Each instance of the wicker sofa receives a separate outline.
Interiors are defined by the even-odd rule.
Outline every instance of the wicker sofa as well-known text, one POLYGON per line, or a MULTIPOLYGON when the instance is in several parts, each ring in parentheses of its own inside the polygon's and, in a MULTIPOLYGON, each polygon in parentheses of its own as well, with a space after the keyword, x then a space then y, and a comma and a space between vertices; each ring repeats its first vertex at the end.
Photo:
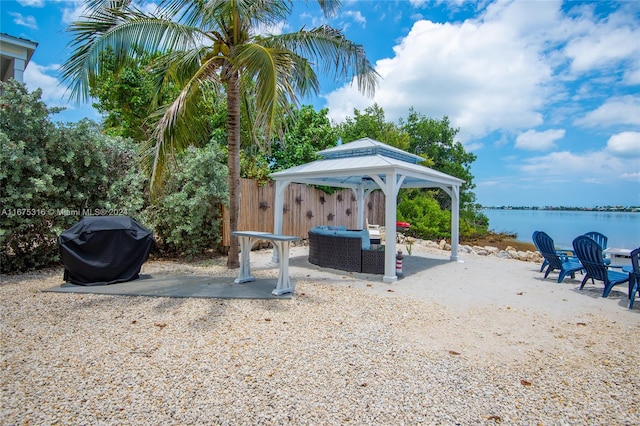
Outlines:
POLYGON ((309 238, 309 262, 318 266, 353 272, 358 272, 376 274, 384 274, 384 250, 383 246, 377 249, 362 249, 362 240, 360 236, 329 235, 317 233, 312 231, 308 232, 309 238))

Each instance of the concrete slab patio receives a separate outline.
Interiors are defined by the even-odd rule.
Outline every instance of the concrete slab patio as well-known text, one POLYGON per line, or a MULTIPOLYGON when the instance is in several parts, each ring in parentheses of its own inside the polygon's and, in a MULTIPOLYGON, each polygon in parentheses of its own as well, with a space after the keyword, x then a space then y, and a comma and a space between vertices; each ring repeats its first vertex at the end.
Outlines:
POLYGON ((153 274, 151 275, 143 275, 137 280, 109 285, 91 286, 83 286, 66 283, 42 291, 49 292, 96 294, 112 295, 191 298, 249 299, 290 299, 292 295, 273 296, 271 292, 275 285, 275 280, 270 278, 257 278, 255 281, 241 284, 234 283, 235 276, 207 276, 171 275, 153 274))

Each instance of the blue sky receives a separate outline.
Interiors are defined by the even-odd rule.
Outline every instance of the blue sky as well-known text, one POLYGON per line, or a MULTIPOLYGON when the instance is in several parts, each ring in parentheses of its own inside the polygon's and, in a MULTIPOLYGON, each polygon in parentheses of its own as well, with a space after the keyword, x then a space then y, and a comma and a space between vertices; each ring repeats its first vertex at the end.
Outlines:
MULTIPOLYGON (((389 121, 406 118, 411 107, 428 117, 439 119, 446 115, 459 131, 458 140, 478 157, 472 168, 478 203, 485 205, 569 206, 640 205, 640 1, 605 2, 571 1, 442 1, 408 0, 404 1, 344 1, 340 13, 326 22, 313 1, 296 3, 291 19, 270 31, 286 32, 326 23, 344 30, 349 39, 362 44, 382 79, 374 98, 363 97, 349 81, 322 80, 320 97, 301 100, 318 108, 328 106, 333 122, 341 122, 357 108, 362 110, 375 102, 383 108, 389 121)), ((90 106, 69 104, 65 87, 60 84, 58 68, 70 54, 66 26, 82 14, 82 1, 0 0, 0 31, 40 43, 24 75, 28 89, 43 88, 43 99, 51 106, 67 106, 67 110, 55 118, 60 121, 74 121, 82 117, 100 118, 90 106)), ((141 2, 141 7, 152 9, 156 3, 141 2)))

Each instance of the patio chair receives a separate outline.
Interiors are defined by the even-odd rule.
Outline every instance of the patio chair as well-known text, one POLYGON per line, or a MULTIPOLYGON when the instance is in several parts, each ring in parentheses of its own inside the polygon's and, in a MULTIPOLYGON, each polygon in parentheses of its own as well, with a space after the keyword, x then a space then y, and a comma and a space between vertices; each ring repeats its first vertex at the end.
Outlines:
MULTIPOLYGON (((575 256, 570 255, 568 251, 562 250, 557 250, 556 248, 556 252, 559 256, 568 258, 571 257, 575 258, 575 256)), ((536 238, 536 234, 541 231, 534 231, 532 237, 533 242, 537 250, 541 253, 541 251, 537 244, 536 238)), ((546 258, 543 258, 543 261, 540 268, 541 273, 544 269, 549 263, 546 258)))
POLYGON ((596 241, 604 251, 607 247, 608 237, 601 233, 596 231, 592 231, 584 234, 584 235, 589 237, 596 241))
POLYGON ((381 228, 380 225, 374 224, 369 224, 367 219, 365 219, 365 224, 370 236, 370 240, 371 244, 377 244, 379 245, 383 243, 384 239, 384 229, 381 228))
POLYGON ((546 279, 551 271, 558 270, 559 274, 557 281, 560 284, 568 274, 571 278, 575 278, 575 272, 581 271, 583 268, 580 262, 575 258, 564 254, 560 254, 555 248, 554 242, 549 235, 542 231, 538 231, 533 234, 534 239, 534 243, 544 258, 548 265, 544 277, 546 279))
POLYGON ((630 255, 631 257, 632 269, 629 273, 629 297, 630 301, 629 305, 629 309, 632 309, 634 302, 636 294, 640 292, 640 270, 639 263, 640 247, 639 247, 631 251, 630 255))
POLYGON ((601 233, 596 231, 592 231, 584 234, 584 235, 589 237, 591 238, 599 244, 603 251, 603 258, 606 264, 610 264, 612 260, 608 258, 604 252, 605 249, 607 249, 608 239, 608 237, 601 233))
POLYGON ((608 265, 604 261, 601 246, 594 240, 587 236, 583 235, 577 237, 573 242, 575 253, 586 272, 581 284, 580 289, 582 289, 589 278, 593 280, 603 281, 605 286, 602 297, 607 297, 614 286, 629 281, 629 275, 618 271, 610 270, 608 265))
MULTIPOLYGON (((540 247, 539 247, 537 242, 536 235, 541 231, 534 231, 532 235, 532 239, 535 246, 539 253, 540 252, 541 253, 540 247)), ((547 262, 546 258, 543 258, 543 261, 540 268, 540 271, 541 273, 548 264, 548 260, 547 262)))

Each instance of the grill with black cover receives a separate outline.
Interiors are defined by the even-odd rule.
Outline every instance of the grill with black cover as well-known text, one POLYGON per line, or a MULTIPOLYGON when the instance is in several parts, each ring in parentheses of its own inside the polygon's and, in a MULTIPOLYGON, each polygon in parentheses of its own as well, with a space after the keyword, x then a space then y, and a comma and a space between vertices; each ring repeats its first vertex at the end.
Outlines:
POLYGON ((134 280, 138 278, 142 265, 147 259, 154 246, 154 239, 151 231, 140 224, 132 218, 127 216, 85 216, 77 223, 63 232, 58 238, 62 261, 64 265, 64 280, 73 284, 84 285, 103 285, 134 280))

